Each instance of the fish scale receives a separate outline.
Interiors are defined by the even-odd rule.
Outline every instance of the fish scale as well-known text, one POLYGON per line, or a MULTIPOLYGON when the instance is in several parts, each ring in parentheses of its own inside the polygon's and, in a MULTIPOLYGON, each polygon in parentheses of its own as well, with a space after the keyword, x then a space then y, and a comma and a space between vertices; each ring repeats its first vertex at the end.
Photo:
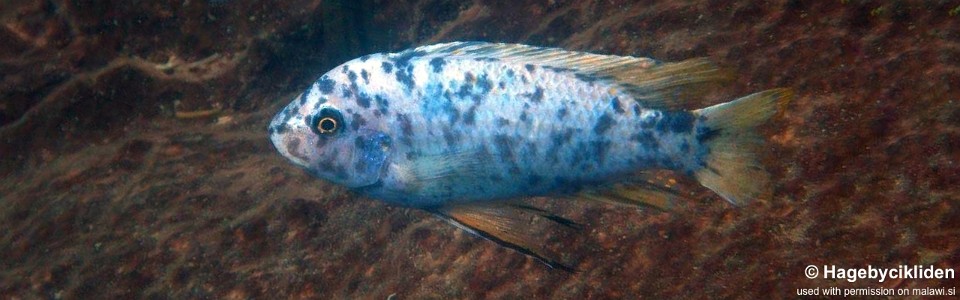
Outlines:
MULTIPOLYGON (((349 70, 365 70, 369 67, 389 63, 403 66, 397 70, 409 68, 412 78, 408 87, 399 80, 392 84, 369 88, 364 84, 358 84, 358 93, 375 94, 393 100, 394 114, 403 114, 413 126, 404 159, 467 151, 489 154, 492 159, 486 164, 490 176, 474 178, 449 190, 443 189, 419 191, 400 199, 400 204, 433 205, 454 201, 474 201, 532 195, 581 181, 622 175, 637 168, 655 167, 674 153, 657 151, 627 137, 645 132, 666 150, 678 150, 673 145, 689 140, 689 134, 663 133, 640 127, 644 122, 657 124, 660 115, 643 108, 627 110, 623 107, 641 105, 602 81, 586 82, 570 71, 532 66, 511 66, 494 59, 451 58, 428 55, 412 57, 401 64, 393 63, 405 53, 391 56, 378 56, 346 63, 349 70), (561 110, 567 111, 562 120, 555 115, 561 110), (611 99, 607 101, 595 101, 591 99, 611 99), (507 126, 498 125, 504 119, 507 126)), ((371 72, 372 81, 390 81, 391 74, 371 72)), ((397 164, 410 163, 398 158, 397 164)), ((407 136, 400 131, 395 136, 407 136)))
POLYGON ((704 108, 701 96, 709 85, 723 78, 713 65, 701 59, 666 64, 647 58, 601 55, 513 44, 459 42, 426 46, 397 53, 367 55, 345 63, 325 74, 275 116, 268 129, 275 147, 283 155, 316 176, 347 187, 360 194, 399 205, 425 209, 469 231, 536 258, 555 268, 562 265, 538 253, 527 240, 535 240, 536 234, 512 231, 525 214, 537 214, 568 227, 576 223, 525 205, 503 206, 517 199, 541 196, 567 197, 669 207, 680 195, 643 174, 663 169, 694 178, 730 202, 739 205, 767 193, 767 176, 753 155, 762 141, 753 129, 776 113, 791 95, 788 90, 774 89, 704 108), (490 232, 495 227, 501 235, 490 232))

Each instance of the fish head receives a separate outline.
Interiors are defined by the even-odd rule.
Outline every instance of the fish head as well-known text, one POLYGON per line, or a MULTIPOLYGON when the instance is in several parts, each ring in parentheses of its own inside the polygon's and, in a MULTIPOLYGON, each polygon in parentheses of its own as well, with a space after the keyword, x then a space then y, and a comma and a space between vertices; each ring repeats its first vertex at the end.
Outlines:
POLYGON ((359 188, 378 184, 385 171, 391 145, 391 137, 376 128, 376 123, 366 121, 360 114, 352 113, 361 110, 353 107, 354 100, 335 95, 320 95, 314 91, 315 86, 296 98, 273 118, 268 129, 272 143, 281 154, 293 163, 303 168, 316 177, 350 188, 359 188))

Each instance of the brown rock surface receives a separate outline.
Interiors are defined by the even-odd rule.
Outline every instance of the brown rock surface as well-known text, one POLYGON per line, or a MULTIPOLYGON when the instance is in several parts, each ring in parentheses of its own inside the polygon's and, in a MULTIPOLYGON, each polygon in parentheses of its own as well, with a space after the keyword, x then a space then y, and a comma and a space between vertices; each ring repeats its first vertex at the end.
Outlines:
POLYGON ((960 79, 960 5, 943 2, 774 1, 769 3, 610 1, 266 1, 81 2, 56 1, 0 1, 0 226, 0 298, 388 298, 637 298, 794 297, 797 288, 840 286, 901 288, 957 286, 958 280, 810 280, 803 275, 804 266, 830 264, 851 268, 922 264, 955 268, 960 262, 960 79), (785 114, 765 129, 772 142, 764 161, 775 174, 775 198, 736 209, 709 193, 670 213, 590 203, 537 200, 538 204, 588 225, 585 231, 551 239, 581 271, 573 274, 554 271, 533 260, 460 231, 424 213, 364 199, 304 174, 273 152, 266 135, 266 123, 275 111, 323 72, 352 57, 452 39, 515 42, 603 53, 644 56, 672 61, 707 56, 739 76, 713 96, 720 100, 774 87, 792 87, 798 95, 785 114))

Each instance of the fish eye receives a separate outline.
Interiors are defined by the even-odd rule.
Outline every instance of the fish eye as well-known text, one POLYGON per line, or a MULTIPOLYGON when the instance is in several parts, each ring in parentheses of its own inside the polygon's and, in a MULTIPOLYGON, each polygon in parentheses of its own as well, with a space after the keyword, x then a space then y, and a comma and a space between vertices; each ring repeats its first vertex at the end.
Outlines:
POLYGON ((315 133, 322 135, 327 135, 335 133, 339 130, 342 123, 342 117, 338 111, 334 109, 324 108, 316 115, 312 119, 310 126, 315 133))
POLYGON ((325 117, 318 121, 317 129, 321 132, 319 133, 329 133, 335 131, 337 128, 338 124, 335 119, 334 119, 330 117, 325 117))

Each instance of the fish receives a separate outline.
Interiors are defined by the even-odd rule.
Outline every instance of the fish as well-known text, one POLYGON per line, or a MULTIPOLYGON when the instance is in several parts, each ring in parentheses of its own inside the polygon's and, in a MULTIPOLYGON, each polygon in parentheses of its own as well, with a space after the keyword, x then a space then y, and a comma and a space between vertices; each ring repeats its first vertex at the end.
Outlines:
POLYGON ((554 227, 578 229, 581 224, 526 203, 532 198, 569 199, 609 202, 668 210, 685 197, 662 174, 693 179, 737 208, 771 194, 770 176, 758 159, 765 141, 756 128, 783 111, 793 92, 784 88, 769 89, 719 104, 707 103, 705 95, 731 77, 707 59, 695 58, 677 62, 664 62, 650 58, 597 54, 518 44, 478 42, 451 42, 418 47, 394 53, 369 54, 346 62, 322 75, 274 116, 267 129, 272 143, 281 155, 317 178, 347 188, 356 194, 395 205, 425 210, 462 229, 529 256, 555 269, 576 270, 543 245, 543 231, 554 227))

